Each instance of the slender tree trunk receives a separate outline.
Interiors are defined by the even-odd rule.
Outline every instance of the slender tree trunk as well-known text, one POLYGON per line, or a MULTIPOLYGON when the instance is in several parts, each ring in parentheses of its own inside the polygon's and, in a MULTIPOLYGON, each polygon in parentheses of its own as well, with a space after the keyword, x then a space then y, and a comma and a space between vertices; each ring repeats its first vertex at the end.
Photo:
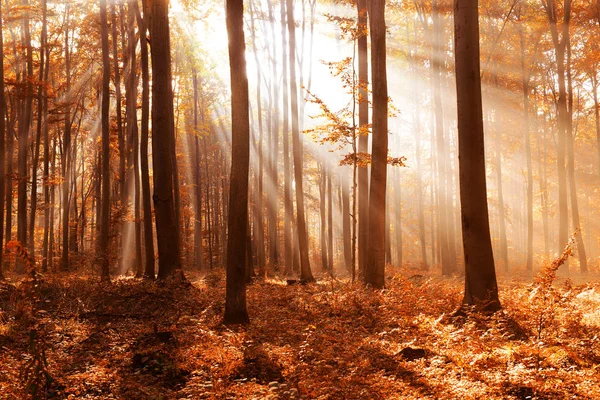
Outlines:
MULTIPOLYGON (((279 96, 279 88, 278 79, 272 79, 271 83, 272 87, 273 109, 269 111, 272 113, 270 128, 271 128, 271 159, 268 176, 270 183, 270 190, 267 190, 269 246, 269 259, 271 270, 279 270, 280 256, 278 240, 278 164, 280 119, 278 102, 279 96)), ((273 15, 272 1, 268 2, 269 15, 273 20, 271 26, 273 37, 273 53, 271 61, 272 73, 272 77, 277 77, 277 47, 274 40, 275 36, 274 32, 275 26, 273 15)), ((285 54, 282 54, 283 60, 285 62, 285 54)))
POLYGON ((103 73, 102 88, 102 102, 101 117, 102 139, 102 202, 100 244, 101 274, 101 279, 106 281, 109 280, 109 237, 110 205, 110 148, 109 115, 110 93, 110 67, 109 48, 108 29, 106 0, 100 0, 100 18, 102 42, 103 73))
POLYGON ((569 38, 567 41, 567 64, 566 66, 568 98, 568 111, 566 147, 567 157, 567 168, 573 225, 575 229, 580 229, 576 237, 577 248, 580 265, 580 273, 588 273, 587 258, 580 221, 579 208, 579 204, 577 195, 575 169, 574 137, 573 120, 573 93, 571 69, 571 43, 569 38))
POLYGON ((328 202, 327 206, 328 210, 328 262, 327 269, 330 275, 334 274, 333 273, 333 223, 333 195, 332 178, 332 174, 328 172, 327 177, 327 182, 328 202))
MULTIPOLYGON (((547 222, 548 224, 547 205, 547 191, 545 183, 546 159, 546 149, 547 143, 545 137, 545 130, 542 130, 541 135, 537 126, 537 109, 534 105, 534 124, 535 122, 534 132, 536 133, 538 154, 538 170, 539 182, 540 204, 542 219, 543 230, 544 248, 544 256, 547 260, 549 256, 549 250, 548 229, 547 222)), ((536 98, 535 89, 534 91, 534 99, 536 98)))
POLYGON ((400 267, 403 265, 403 242, 402 219, 402 191, 399 173, 396 172, 395 186, 394 190, 395 198, 395 222, 394 226, 396 239, 396 265, 400 267))
POLYGON ((138 85, 137 74, 137 57, 136 53, 137 45, 137 38, 135 32, 136 12, 137 0, 128 0, 128 44, 129 72, 127 77, 126 98, 126 110, 128 135, 132 141, 129 150, 130 159, 129 164, 130 172, 133 176, 133 191, 134 219, 133 223, 134 247, 134 253, 135 257, 130 268, 135 271, 136 277, 142 277, 144 270, 142 262, 141 235, 140 182, 139 145, 139 136, 137 114, 137 89, 138 85))
POLYGON ((210 199, 210 195, 212 188, 212 184, 209 173, 208 158, 209 160, 208 150, 207 152, 206 136, 203 139, 204 154, 205 162, 206 184, 206 202, 207 216, 206 221, 208 237, 209 255, 209 266, 212 270, 214 261, 213 256, 213 221, 211 217, 211 209, 214 205, 210 199))
POLYGON ((301 275, 300 279, 304 282, 313 282, 314 278, 311 273, 308 246, 308 236, 305 213, 303 185, 303 151, 299 133, 298 90, 296 79, 296 44, 293 0, 286 0, 287 8, 287 21, 289 40, 290 93, 291 97, 292 132, 293 144, 294 167, 297 213, 298 242, 300 254, 300 265, 301 275))
POLYGON ((529 77, 526 71, 525 60, 525 41, 523 31, 522 29, 519 30, 520 42, 521 65, 524 123, 526 161, 527 165, 527 262, 526 267, 527 271, 532 271, 533 265, 533 183, 532 166, 531 147, 529 127, 529 77))
POLYGON ((347 271, 351 271, 352 263, 352 257, 351 226, 352 228, 351 221, 350 198, 348 183, 349 184, 347 177, 341 174, 339 175, 341 190, 342 188, 342 223, 343 245, 344 263, 347 271))
POLYGON ((431 62, 434 105, 435 130, 436 134, 437 168, 438 179, 437 186, 438 218, 438 240, 441 254, 442 274, 448 276, 455 272, 456 268, 455 261, 451 258, 450 241, 449 226, 450 202, 446 190, 448 186, 449 172, 446 167, 446 160, 449 156, 446 146, 444 131, 443 112, 441 94, 441 61, 438 59, 442 57, 440 50, 436 48, 436 44, 442 45, 443 27, 437 0, 432 0, 433 14, 433 35, 432 62, 431 62))
MULTIPOLYGON (((5 118, 6 110, 6 106, 4 89, 4 57, 0 57, 0 281, 4 281, 3 266, 3 253, 2 249, 4 233, 2 229, 4 225, 5 187, 5 173, 6 151, 5 146, 6 124, 5 118)), ((0 54, 4 54, 4 46, 2 30, 0 26, 0 54)), ((0 21, 2 21, 2 5, 0 0, 0 21)))
POLYGON ((393 262, 392 258, 391 245, 391 215, 390 206, 393 202, 389 191, 386 190, 386 197, 387 195, 386 203, 387 207, 385 215, 385 259, 386 264, 390 264, 393 262))
POLYGON ((481 93, 478 11, 478 1, 457 0, 454 9, 455 54, 459 144, 460 196, 461 201, 463 245, 465 264, 465 291, 463 303, 467 305, 477 305, 487 310, 498 310, 500 306, 490 234, 486 187, 484 134, 481 93))
MULTIPOLYGON (((263 204, 263 166, 264 162, 263 147, 263 139, 264 135, 263 130, 262 95, 261 69, 256 44, 255 14, 254 13, 253 2, 250 2, 251 16, 252 45, 255 62, 257 66, 257 74, 256 78, 257 92, 256 96, 259 137, 258 148, 258 181, 257 190, 255 190, 255 200, 256 242, 257 249, 259 274, 260 278, 264 278, 266 274, 265 263, 265 256, 263 204)), ((270 192, 278 190, 276 185, 269 186, 267 207, 269 218, 269 232, 270 240, 269 242, 271 270, 275 270, 276 237, 276 229, 272 226, 275 221, 277 196, 272 196, 270 192), (273 200, 276 204, 271 204, 273 200)), ((273 170, 269 170, 268 177, 272 178, 271 174, 273 170)), ((276 155, 271 156, 276 160, 276 155)), ((278 136, 273 132, 274 137, 278 136)))
POLYGON ((287 42, 286 15, 286 1, 280 1, 281 15, 282 57, 282 63, 283 113, 282 142, 283 150, 284 178, 284 206, 285 210, 284 217, 284 231, 285 273, 288 275, 292 273, 293 269, 294 249, 292 233, 292 220, 294 216, 292 193, 292 178, 290 156, 289 129, 289 99, 287 42))
MULTIPOLYGON (((506 230, 506 226, 503 177, 502 152, 502 133, 503 127, 500 118, 500 110, 499 106, 496 110, 494 122, 495 134, 495 151, 496 175, 498 195, 498 215, 499 251, 499 255, 504 265, 504 270, 508 271, 509 266, 508 259, 508 251, 506 230)), ((498 64, 496 63, 494 67, 494 83, 497 90, 500 89, 498 77, 498 64)))
MULTIPOLYGON (((152 1, 151 8, 150 36, 152 40, 152 49, 151 53, 153 82, 152 91, 153 160, 154 200, 159 261, 158 277, 162 279, 175 277, 176 272, 182 279, 180 247, 177 214, 175 210, 174 187, 173 181, 175 166, 173 158, 174 122, 170 44, 170 37, 167 0, 152 1)), ((245 233, 244 229, 240 230, 245 233)))
POLYGON ((42 12, 42 28, 40 46, 40 63, 38 79, 40 83, 38 90, 37 102, 38 112, 36 135, 32 173, 31 204, 31 209, 29 225, 29 236, 28 240, 30 257, 35 257, 34 244, 35 221, 37 206, 37 175, 40 153, 40 146, 42 138, 42 132, 45 132, 47 128, 47 110, 45 106, 46 102, 46 91, 41 83, 45 80, 47 81, 47 70, 45 70, 47 63, 45 58, 47 37, 47 9, 46 0, 41 0, 42 12))
POLYGON ((120 205, 120 225, 121 235, 119 257, 119 271, 125 272, 125 259, 126 245, 126 216, 128 208, 127 202, 126 183, 126 158, 127 152, 125 140, 125 135, 123 127, 122 114, 121 74, 119 69, 118 28, 117 14, 116 7, 124 0, 115 0, 111 6, 112 32, 112 45, 115 92, 117 132, 119 151, 119 183, 120 205))
MULTIPOLYGON (((367 0, 357 0, 358 24, 364 33, 357 38, 358 61, 359 99, 358 111, 359 117, 359 131, 364 132, 369 123, 368 82, 369 82, 368 73, 367 25, 368 21, 367 12, 367 0)), ((358 264, 359 278, 364 279, 368 242, 369 183, 368 168, 362 167, 357 170, 358 176, 358 264)), ((369 152, 368 145, 368 136, 364 133, 358 136, 358 152, 365 153, 369 152)))
MULTIPOLYGON (((425 220, 422 182, 421 149, 421 130, 422 128, 420 114, 420 97, 417 74, 412 52, 409 52, 409 60, 411 76, 413 83, 413 93, 415 97, 415 105, 413 115, 414 124, 415 144, 416 178, 417 204, 419 239, 421 254, 421 268, 425 270, 429 269, 427 258, 425 220)), ((407 26, 407 34, 409 45, 411 49, 410 33, 407 26)), ((414 30, 415 38, 417 35, 417 29, 414 30)))
POLYGON ((598 173, 600 177, 600 106, 598 98, 598 87, 600 86, 596 74, 596 70, 591 74, 592 86, 592 92, 594 104, 594 109, 595 123, 597 144, 598 162, 597 169, 598 167, 598 173))
POLYGON ((245 46, 245 37, 243 27, 243 0, 227 0, 226 4, 229 45, 230 76, 232 99, 231 103, 232 111, 232 156, 230 184, 227 250, 227 273, 225 311, 224 322, 228 324, 248 324, 249 320, 246 305, 245 259, 247 243, 245 239, 248 223, 248 193, 250 140, 249 123, 249 105, 248 82, 246 71, 245 46))
POLYGON ((198 270, 202 270, 206 267, 204 265, 203 242, 202 219, 202 189, 201 168, 200 139, 199 137, 200 133, 198 124, 199 120, 198 113, 199 90, 198 85, 198 73, 194 70, 193 80, 194 96, 194 134, 193 138, 194 144, 194 154, 195 158, 193 167, 195 182, 195 210, 194 233, 195 240, 194 243, 195 265, 198 270))
POLYGON ((325 165, 322 161, 320 167, 321 170, 319 182, 320 206, 320 236, 321 258, 321 265, 323 271, 327 271, 328 265, 327 239, 326 234, 326 222, 327 218, 326 197, 327 175, 325 165))
POLYGON ((155 273, 155 267, 154 246, 150 186, 148 159, 148 146, 149 126, 150 110, 149 99, 150 95, 149 78, 149 67, 147 37, 148 21, 149 10, 143 7, 143 18, 139 10, 136 1, 135 5, 140 35, 141 59, 142 85, 142 104, 141 127, 140 150, 140 161, 143 211, 145 262, 143 277, 147 279, 154 279, 155 273))
MULTIPOLYGON (((548 0, 547 2, 543 2, 550 25, 550 29, 556 57, 558 87, 559 89, 557 107, 558 105, 558 128, 557 151, 558 191, 559 224, 558 235, 558 250, 562 249, 567 243, 568 239, 568 215, 567 192, 567 180, 565 162, 565 157, 568 121, 567 98, 565 80, 565 51, 569 33, 570 16, 571 6, 571 0, 565 0, 564 9, 564 19, 562 25, 562 38, 559 39, 557 23, 557 13, 555 0, 548 0)), ((563 268, 568 271, 566 264, 563 268)))
MULTIPOLYGON (((23 21, 23 46, 26 50, 26 72, 23 76, 23 85, 25 92, 22 114, 19 120, 18 161, 18 173, 19 177, 18 186, 18 195, 17 238, 23 247, 27 248, 27 169, 28 159, 29 131, 32 118, 33 94, 33 53, 31 44, 29 2, 28 0, 23 0, 22 5, 26 8, 23 21)), ((16 263, 18 272, 23 272, 23 264, 18 258, 16 263)))
POLYGON ((385 283, 385 219, 388 145, 388 98, 386 56, 385 0, 370 0, 369 5, 369 13, 371 44, 371 63, 373 96, 372 151, 371 181, 370 186, 368 232, 369 238, 365 276, 365 282, 375 288, 383 288, 385 283))

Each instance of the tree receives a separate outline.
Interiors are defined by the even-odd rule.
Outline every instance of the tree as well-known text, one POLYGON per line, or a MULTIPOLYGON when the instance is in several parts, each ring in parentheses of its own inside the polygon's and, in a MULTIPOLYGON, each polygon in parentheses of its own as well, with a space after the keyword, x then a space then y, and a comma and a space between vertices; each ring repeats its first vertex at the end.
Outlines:
MULTIPOLYGON (((140 160, 144 230, 145 267, 143 276, 148 279, 154 279, 155 273, 155 264, 152 215, 150 195, 150 185, 148 159, 149 113, 150 110, 149 103, 150 90, 149 85, 149 68, 147 36, 148 24, 148 9, 144 1, 143 12, 143 18, 138 8, 136 15, 140 29, 141 64, 142 74, 142 104, 140 150, 140 160)), ((135 5, 137 9, 137 1, 135 5)))
MULTIPOLYGON (((25 67, 21 82, 22 98, 22 108, 19 116, 18 133, 18 191, 17 214, 17 238, 23 247, 27 246, 27 174, 29 138, 29 131, 32 118, 33 96, 33 83, 34 79, 33 68, 33 52, 31 42, 29 0, 24 0, 22 5, 25 11, 24 14, 22 35, 22 45, 26 48, 25 67)), ((21 260, 17 259, 17 270, 22 273, 23 267, 21 260)))
POLYGON ((463 245, 465 264, 465 291, 463 303, 467 305, 476 305, 490 311, 498 310, 500 306, 489 226, 486 185, 483 117, 481 93, 479 39, 478 1, 456 0, 454 12, 455 52, 459 157, 460 189, 463 245))
POLYGON ((100 0, 100 17, 102 44, 102 61, 103 65, 102 84, 101 127, 102 133, 102 190, 101 213, 100 254, 101 280, 109 280, 109 256, 108 252, 109 242, 110 201, 110 175, 109 171, 110 153, 109 111, 110 99, 110 64, 108 34, 107 9, 106 0, 100 0))
POLYGON ((159 259, 158 279, 163 279, 172 277, 181 272, 181 264, 179 230, 179 224, 176 216, 174 194, 173 172, 175 168, 172 156, 172 149, 174 138, 174 120, 169 22, 168 15, 168 0, 152 1, 150 27, 152 71, 153 80, 152 91, 152 121, 153 133, 152 148, 154 192, 153 198, 155 209, 157 239, 159 259))
POLYGON ((566 143, 566 139, 568 123, 567 97, 565 79, 565 56, 567 43, 569 39, 569 31, 571 4, 571 0, 565 0, 562 27, 562 34, 559 36, 558 27, 557 5, 555 0, 542 0, 542 4, 546 12, 550 26, 551 35, 555 50, 557 71, 558 88, 559 90, 557 104, 558 111, 557 156, 559 224, 558 233, 558 249, 562 248, 568 242, 568 215, 567 192, 567 175, 565 163, 566 143))
POLYGON ((291 99, 292 133, 293 146, 294 174, 296 189, 296 207, 298 243, 300 255, 300 280, 306 283, 313 282, 314 278, 311 271, 308 247, 308 234, 306 226, 303 185, 303 151, 299 131, 298 94, 298 90, 296 78, 296 48, 295 25, 293 10, 293 0, 286 0, 287 12, 287 21, 289 40, 290 95, 291 99))
POLYGON ((128 0, 128 15, 129 19, 128 40, 129 71, 127 79, 126 92, 127 127, 132 149, 129 153, 129 165, 130 171, 133 175, 134 193, 134 240, 135 258, 133 262, 133 268, 137 277, 141 277, 143 273, 141 242, 141 224, 140 219, 141 215, 140 202, 141 193, 140 183, 139 142, 139 135, 137 115, 137 87, 138 83, 137 74, 137 58, 136 54, 137 40, 135 33, 136 12, 137 0, 128 0))
MULTIPOLYGON (((3 55, 0 59, 0 281, 4 280, 4 276, 2 271, 3 261, 3 253, 2 249, 3 239, 4 212, 5 180, 5 140, 6 126, 5 119, 4 68, 4 58, 3 55)), ((4 48, 3 33, 0 26, 0 54, 4 54, 4 48)), ((2 6, 0 3, 0 21, 2 21, 2 6)))
MULTIPOLYGON (((357 0, 358 24, 359 31, 363 32, 357 37, 358 68, 359 92, 359 104, 358 109, 359 129, 365 131, 369 123, 368 84, 368 47, 367 38, 368 32, 367 27, 368 21, 367 0, 357 0)), ((363 276, 365 270, 367 249, 368 245, 368 234, 369 190, 368 168, 362 168, 357 171, 358 179, 358 255, 358 266, 359 276, 363 276)), ((364 153, 368 152, 368 138, 365 134, 358 137, 358 152, 364 153)))
POLYGON ((370 192, 369 199, 368 246, 365 273, 365 282, 375 288, 383 288, 385 283, 385 223, 388 141, 388 98, 386 58, 385 0, 371 0, 369 4, 368 12, 369 16, 371 44, 371 63, 373 96, 372 133, 372 158, 370 192))
POLYGON ((248 223, 248 194, 250 139, 248 78, 246 70, 245 47, 245 37, 243 27, 243 0, 226 0, 226 16, 229 41, 229 51, 232 118, 232 157, 230 183, 226 271, 227 275, 224 323, 229 324, 249 324, 249 319, 246 306, 246 235, 248 223))

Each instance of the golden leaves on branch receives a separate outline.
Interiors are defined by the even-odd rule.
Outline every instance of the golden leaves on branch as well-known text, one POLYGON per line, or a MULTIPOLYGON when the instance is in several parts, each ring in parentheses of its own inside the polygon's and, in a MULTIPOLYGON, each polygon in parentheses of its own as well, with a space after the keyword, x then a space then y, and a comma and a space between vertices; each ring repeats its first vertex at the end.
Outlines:
MULTIPOLYGON (((349 165, 354 165, 355 161, 358 167, 367 167, 372 163, 372 158, 370 153, 362 152, 357 152, 356 154, 352 153, 346 154, 340 162, 339 164, 340 166, 349 165)), ((387 164, 392 166, 401 167, 405 167, 406 157, 392 157, 388 155, 387 160, 387 164)))

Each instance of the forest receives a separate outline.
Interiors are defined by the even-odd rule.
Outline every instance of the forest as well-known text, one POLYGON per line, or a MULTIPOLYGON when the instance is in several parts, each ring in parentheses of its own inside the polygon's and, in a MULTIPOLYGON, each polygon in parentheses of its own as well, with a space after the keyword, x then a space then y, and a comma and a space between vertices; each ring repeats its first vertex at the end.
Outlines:
POLYGON ((600 0, 0 0, 0 399, 600 399, 600 0))

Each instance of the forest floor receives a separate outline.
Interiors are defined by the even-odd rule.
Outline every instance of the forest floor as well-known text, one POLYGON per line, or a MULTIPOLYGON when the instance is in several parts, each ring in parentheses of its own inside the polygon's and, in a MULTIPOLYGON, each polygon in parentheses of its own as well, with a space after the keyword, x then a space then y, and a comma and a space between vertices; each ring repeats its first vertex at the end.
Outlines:
POLYGON ((204 276, 190 276, 190 285, 159 284, 130 278, 116 279, 110 285, 71 276, 45 277, 33 288, 29 283, 0 284, 0 399, 26 398, 26 391, 38 390, 39 398, 98 399, 501 399, 600 399, 600 287, 597 276, 588 279, 597 283, 575 284, 563 279, 547 290, 521 279, 500 279, 501 299, 505 311, 492 316, 472 315, 462 318, 452 317, 461 302, 462 278, 448 279, 400 269, 393 270, 385 291, 373 291, 345 281, 324 278, 316 284, 288 286, 284 280, 271 279, 248 286, 248 304, 251 323, 248 327, 227 327, 221 323, 224 305, 224 275, 215 273, 204 276))

